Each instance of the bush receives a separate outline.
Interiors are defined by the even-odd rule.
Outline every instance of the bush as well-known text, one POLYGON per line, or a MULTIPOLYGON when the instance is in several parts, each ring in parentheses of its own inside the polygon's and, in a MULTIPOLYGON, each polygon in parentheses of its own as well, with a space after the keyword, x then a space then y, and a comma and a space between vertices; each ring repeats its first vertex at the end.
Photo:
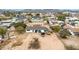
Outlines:
POLYGON ((30 49, 39 49, 40 48, 40 44, 38 40, 38 38, 34 38, 34 41, 31 41, 29 45, 31 45, 27 48, 30 49))
POLYGON ((59 32, 61 38, 66 38, 71 35, 69 31, 66 29, 64 29, 59 32))
POLYGON ((61 27, 57 25, 58 26, 51 26, 50 28, 55 32, 59 32, 61 28, 61 27))
POLYGON ((7 30, 6 28, 0 27, 0 34, 2 37, 3 39, 5 34, 6 34, 7 30))
POLYGON ((25 24, 22 22, 17 22, 19 23, 15 23, 14 26, 15 28, 19 26, 23 26, 21 27, 26 28, 26 24, 25 24))
POLYGON ((22 33, 25 32, 26 26, 27 25, 21 22, 17 22, 19 23, 15 23, 14 26, 16 30, 18 33, 22 33))
POLYGON ((16 31, 19 33, 24 33, 25 31, 25 30, 22 26, 18 26, 17 28, 16 26, 16 31))
POLYGON ((64 47, 68 50, 79 50, 79 49, 71 45, 70 46, 66 46, 64 47))

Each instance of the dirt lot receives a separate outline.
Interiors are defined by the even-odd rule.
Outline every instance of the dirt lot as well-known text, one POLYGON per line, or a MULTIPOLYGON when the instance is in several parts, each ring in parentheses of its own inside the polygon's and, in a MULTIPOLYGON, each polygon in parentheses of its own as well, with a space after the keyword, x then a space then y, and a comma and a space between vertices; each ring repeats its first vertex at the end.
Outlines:
POLYGON ((5 50, 9 50, 7 49, 12 50, 27 50, 29 45, 29 43, 32 39, 33 41, 33 38, 38 38, 39 39, 41 48, 38 50, 64 50, 65 49, 63 44, 62 43, 57 37, 55 34, 56 33, 54 33, 50 35, 45 35, 45 37, 42 37, 40 34, 36 33, 29 33, 27 34, 28 33, 21 35, 16 36, 18 37, 16 38, 20 40, 24 43, 19 46, 13 47, 11 47, 14 42, 16 42, 16 39, 11 42, 11 43, 7 45, 3 48, 1 49, 5 50))
POLYGON ((67 50, 79 50, 79 37, 75 36, 67 39, 61 39, 63 43, 64 43, 66 47, 71 47, 67 50))

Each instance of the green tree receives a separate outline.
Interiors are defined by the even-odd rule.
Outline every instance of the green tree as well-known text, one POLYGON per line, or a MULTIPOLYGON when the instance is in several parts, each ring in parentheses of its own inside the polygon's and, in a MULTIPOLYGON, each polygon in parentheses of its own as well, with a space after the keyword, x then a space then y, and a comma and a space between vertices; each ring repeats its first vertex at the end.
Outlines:
POLYGON ((40 17, 40 14, 38 13, 35 15, 38 17, 40 17))
POLYGON ((23 33, 24 32, 26 28, 26 24, 25 24, 22 22, 17 22, 19 23, 15 23, 14 26, 17 32, 19 33, 23 33))
POLYGON ((69 14, 64 14, 61 12, 60 12, 56 14, 56 16, 58 19, 59 20, 64 21, 67 16, 68 18, 69 14))
POLYGON ((65 20, 65 16, 63 15, 61 16, 57 16, 58 20, 63 21, 65 20))
POLYGON ((61 29, 62 28, 58 25, 54 26, 49 27, 55 32, 59 32, 61 29))
POLYGON ((6 34, 7 30, 7 29, 0 27, 0 34, 2 37, 3 39, 5 34, 6 34))
POLYGON ((47 16, 43 16, 43 20, 46 21, 48 20, 48 17, 47 16))
POLYGON ((25 30, 26 29, 21 26, 17 26, 19 27, 16 27, 16 31, 19 33, 23 33, 25 30))

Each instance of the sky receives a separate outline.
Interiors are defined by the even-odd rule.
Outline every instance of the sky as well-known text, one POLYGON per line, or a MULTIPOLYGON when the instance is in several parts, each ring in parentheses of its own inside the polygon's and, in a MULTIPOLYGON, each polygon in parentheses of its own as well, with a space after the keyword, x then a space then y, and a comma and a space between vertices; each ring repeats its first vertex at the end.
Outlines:
POLYGON ((0 0, 0 9, 79 9, 79 0, 0 0))

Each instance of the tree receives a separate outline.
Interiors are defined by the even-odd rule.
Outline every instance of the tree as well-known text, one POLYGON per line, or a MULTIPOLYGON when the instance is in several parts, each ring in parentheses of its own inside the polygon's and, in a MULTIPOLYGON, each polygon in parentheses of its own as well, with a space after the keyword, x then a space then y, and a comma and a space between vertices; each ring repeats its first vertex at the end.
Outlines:
POLYGON ((40 17, 40 14, 38 13, 35 15, 38 17, 40 17))
POLYGON ((58 20, 63 21, 65 20, 65 16, 63 15, 61 16, 57 16, 58 20))
POLYGON ((3 39, 5 34, 6 34, 7 30, 7 29, 0 27, 0 34, 2 37, 3 39))
POLYGON ((66 37, 71 35, 71 33, 66 29, 62 29, 59 33, 61 38, 68 38, 66 37))
POLYGON ((64 19, 70 15, 68 14, 64 14, 61 12, 59 13, 57 13, 56 16, 58 19, 58 20, 62 21, 66 20, 64 19))
POLYGON ((25 24, 22 22, 17 22, 19 23, 15 23, 14 26, 15 28, 19 26, 21 26, 25 28, 26 28, 26 24, 25 24))
POLYGON ((19 33, 23 33, 25 30, 26 29, 21 26, 17 26, 19 27, 16 27, 16 31, 19 33))
POLYGON ((16 16, 15 12, 5 11, 4 10, 3 14, 8 17, 16 16))
POLYGON ((46 21, 48 20, 48 17, 47 16, 43 16, 43 20, 46 21))
POLYGON ((61 28, 59 25, 55 25, 57 26, 51 26, 50 28, 55 32, 59 32, 61 28))
POLYGON ((25 32, 26 26, 27 25, 21 22, 17 22, 19 23, 15 23, 14 26, 16 30, 18 33, 22 33, 25 32))

